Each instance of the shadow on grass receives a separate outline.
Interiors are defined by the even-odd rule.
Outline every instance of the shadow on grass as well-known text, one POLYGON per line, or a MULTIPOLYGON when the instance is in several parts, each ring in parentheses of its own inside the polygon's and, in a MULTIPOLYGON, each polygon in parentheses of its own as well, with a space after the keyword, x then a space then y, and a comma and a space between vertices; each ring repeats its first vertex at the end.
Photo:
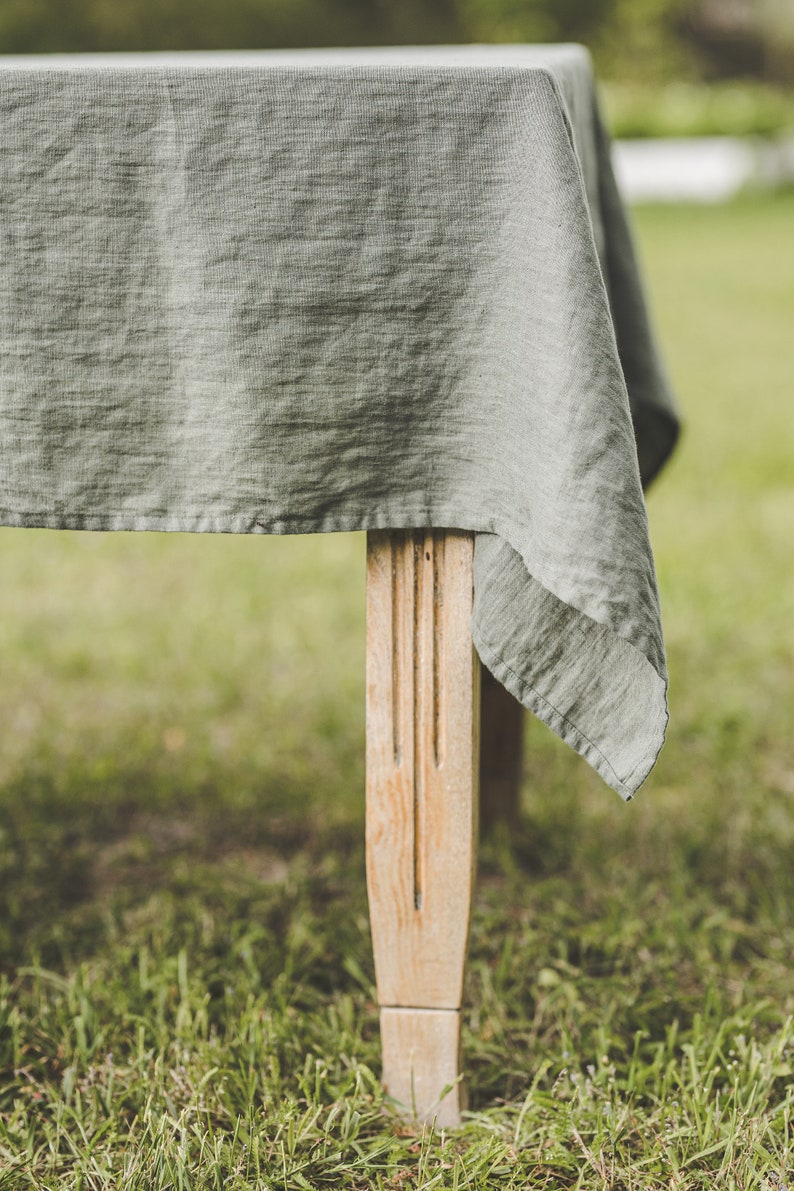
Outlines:
POLYGON ((60 969, 91 957, 108 943, 109 934, 155 895, 169 896, 185 927, 208 901, 221 906, 226 899, 230 913, 243 911, 242 903, 261 890, 278 890, 296 882, 321 886, 326 898, 341 885, 363 881, 363 823, 309 796, 304 781, 288 773, 252 774, 216 771, 188 785, 159 769, 99 767, 99 771, 58 773, 44 769, 21 774, 4 788, 0 813, 0 970, 31 962, 32 955, 45 966, 60 969))
MULTIPOLYGON (((627 809, 611 798, 576 761, 553 747, 532 756, 523 818, 510 833, 498 831, 482 845, 465 1000, 464 1035, 472 1108, 520 1095, 545 1056, 571 1052, 607 1055, 626 1062, 635 1038, 651 1049, 679 1029, 687 1032, 704 1012, 718 1018, 750 1005, 758 1035, 775 1028, 789 991, 794 942, 790 913, 794 900, 789 809, 770 795, 747 802, 744 772, 725 784, 722 800, 692 801, 688 788, 671 784, 627 809)), ((3 838, 0 853, 0 950, 5 971, 36 965, 67 972, 85 962, 126 966, 144 951, 161 965, 183 948, 201 972, 210 1015, 229 1013, 224 1000, 230 981, 264 996, 286 987, 293 1007, 309 1014, 353 996, 368 1036, 377 1034, 365 887, 363 802, 345 772, 258 772, 206 766, 200 779, 155 765, 126 768, 109 763, 90 770, 42 768, 19 775, 2 793, 3 838)))

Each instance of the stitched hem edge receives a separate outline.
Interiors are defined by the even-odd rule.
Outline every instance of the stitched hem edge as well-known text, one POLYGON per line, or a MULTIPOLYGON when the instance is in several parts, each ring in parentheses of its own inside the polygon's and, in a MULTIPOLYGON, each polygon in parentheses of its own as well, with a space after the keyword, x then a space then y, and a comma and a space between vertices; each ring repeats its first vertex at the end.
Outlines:
POLYGON ((602 778, 626 802, 630 801, 653 769, 664 743, 669 716, 666 696, 667 684, 656 672, 647 660, 643 659, 650 668, 655 679, 661 686, 661 706, 651 733, 648 746, 627 775, 621 778, 598 746, 559 711, 525 679, 516 673, 473 629, 474 644, 481 659, 495 678, 567 744, 580 754, 602 778))

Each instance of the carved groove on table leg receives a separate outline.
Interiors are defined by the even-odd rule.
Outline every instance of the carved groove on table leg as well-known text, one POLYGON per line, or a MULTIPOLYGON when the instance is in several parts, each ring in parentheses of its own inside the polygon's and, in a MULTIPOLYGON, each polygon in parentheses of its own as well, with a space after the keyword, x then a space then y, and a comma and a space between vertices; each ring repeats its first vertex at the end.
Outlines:
POLYGON ((375 531, 368 535, 367 598, 367 874, 377 984, 383 1024, 384 1083, 391 1094, 419 1117, 436 1116, 447 1125, 458 1119, 461 1093, 457 1056, 459 1020, 474 871, 478 772, 479 672, 471 641, 473 537, 466 532, 441 530, 375 531), (436 1103, 445 1084, 456 1085, 439 1107, 436 1103))

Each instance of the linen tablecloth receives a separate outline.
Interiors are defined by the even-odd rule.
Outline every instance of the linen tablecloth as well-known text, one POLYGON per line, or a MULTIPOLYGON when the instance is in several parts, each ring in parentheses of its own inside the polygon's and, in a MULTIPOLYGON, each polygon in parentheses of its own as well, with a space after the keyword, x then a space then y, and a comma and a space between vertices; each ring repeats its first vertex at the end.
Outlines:
POLYGON ((618 793, 629 798, 648 773, 661 747, 666 719, 666 671, 656 583, 641 487, 661 467, 676 437, 674 409, 651 336, 585 51, 577 46, 8 58, 0 60, 0 523, 75 529, 287 533, 450 526, 476 531, 474 641, 484 663, 520 700, 585 757, 618 793))

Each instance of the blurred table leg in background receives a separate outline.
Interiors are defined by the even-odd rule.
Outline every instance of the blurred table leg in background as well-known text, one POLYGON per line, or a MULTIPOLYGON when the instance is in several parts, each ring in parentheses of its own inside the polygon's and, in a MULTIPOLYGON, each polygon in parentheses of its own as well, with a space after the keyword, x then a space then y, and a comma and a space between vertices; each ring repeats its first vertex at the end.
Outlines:
POLYGON ((526 710, 493 676, 483 664, 481 671, 480 811, 480 830, 485 835, 499 822, 515 823, 519 814, 523 756, 523 734, 526 710))

